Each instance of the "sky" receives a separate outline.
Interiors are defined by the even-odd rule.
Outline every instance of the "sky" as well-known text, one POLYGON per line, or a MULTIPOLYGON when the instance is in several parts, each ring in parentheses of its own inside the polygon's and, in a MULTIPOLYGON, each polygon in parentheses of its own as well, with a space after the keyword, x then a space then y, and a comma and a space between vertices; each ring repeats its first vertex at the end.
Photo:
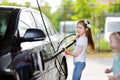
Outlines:
MULTIPOLYGON (((57 8, 55 7, 58 7, 60 4, 62 0, 38 0, 38 1, 40 4, 41 6, 44 2, 48 2, 50 6, 51 6, 53 11, 57 8)), ((24 4, 26 2, 31 2, 32 7, 33 6, 37 6, 37 4, 36 0, 9 0, 7 1, 15 2, 20 4, 24 4)))

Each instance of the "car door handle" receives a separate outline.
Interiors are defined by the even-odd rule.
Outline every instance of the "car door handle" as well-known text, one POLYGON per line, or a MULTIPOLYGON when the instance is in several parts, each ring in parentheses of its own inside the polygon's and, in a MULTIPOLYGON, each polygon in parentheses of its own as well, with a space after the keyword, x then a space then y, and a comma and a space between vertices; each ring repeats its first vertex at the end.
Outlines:
POLYGON ((47 51, 47 47, 45 46, 44 45, 41 51, 44 53, 48 52, 47 51))

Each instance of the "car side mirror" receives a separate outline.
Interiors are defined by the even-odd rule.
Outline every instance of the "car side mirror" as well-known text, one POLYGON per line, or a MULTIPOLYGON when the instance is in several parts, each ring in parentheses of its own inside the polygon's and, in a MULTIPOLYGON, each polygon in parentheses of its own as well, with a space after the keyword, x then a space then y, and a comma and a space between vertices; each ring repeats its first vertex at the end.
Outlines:
POLYGON ((41 41, 45 40, 46 36, 44 32, 42 30, 38 29, 27 29, 25 33, 23 39, 22 37, 22 42, 29 41, 41 41))

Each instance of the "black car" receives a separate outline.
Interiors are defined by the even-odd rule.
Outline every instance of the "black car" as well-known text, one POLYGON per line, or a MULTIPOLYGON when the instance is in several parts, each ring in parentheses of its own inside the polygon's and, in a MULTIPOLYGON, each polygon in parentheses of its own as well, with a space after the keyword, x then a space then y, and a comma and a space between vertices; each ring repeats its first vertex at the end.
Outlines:
POLYGON ((67 76, 67 69, 66 58, 64 54, 65 53, 62 53, 56 56, 55 55, 58 50, 57 50, 61 39, 58 37, 60 36, 54 28, 54 27, 47 17, 43 14, 36 10, 29 8, 13 7, 7 6, 9 7, 1 6, 0 7, 0 80, 66 80, 67 76))

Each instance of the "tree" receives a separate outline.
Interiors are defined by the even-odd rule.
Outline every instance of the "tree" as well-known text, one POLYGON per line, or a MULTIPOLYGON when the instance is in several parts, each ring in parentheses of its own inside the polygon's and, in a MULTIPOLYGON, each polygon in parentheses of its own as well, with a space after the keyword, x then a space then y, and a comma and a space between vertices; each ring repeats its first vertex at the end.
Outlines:
POLYGON ((23 6, 20 4, 18 4, 14 2, 10 2, 7 0, 2 0, 0 4, 1 5, 5 5, 18 6, 23 6))
POLYGON ((94 8, 95 4, 94 6, 95 0, 76 0, 73 12, 75 13, 72 17, 72 19, 77 20, 82 19, 86 19, 84 18, 90 19, 95 11, 95 6, 94 8))
POLYGON ((110 13, 120 13, 120 0, 118 0, 113 4, 111 5, 108 11, 110 13))
POLYGON ((31 5, 31 3, 29 2, 25 2, 24 6, 25 4, 25 7, 30 7, 31 5))
POLYGON ((74 8, 73 10, 74 6, 74 4, 73 0, 64 0, 61 4, 62 10, 62 14, 63 18, 62 16, 63 20, 62 18, 63 22, 65 20, 73 20, 71 16, 73 16, 74 12, 74 8))

